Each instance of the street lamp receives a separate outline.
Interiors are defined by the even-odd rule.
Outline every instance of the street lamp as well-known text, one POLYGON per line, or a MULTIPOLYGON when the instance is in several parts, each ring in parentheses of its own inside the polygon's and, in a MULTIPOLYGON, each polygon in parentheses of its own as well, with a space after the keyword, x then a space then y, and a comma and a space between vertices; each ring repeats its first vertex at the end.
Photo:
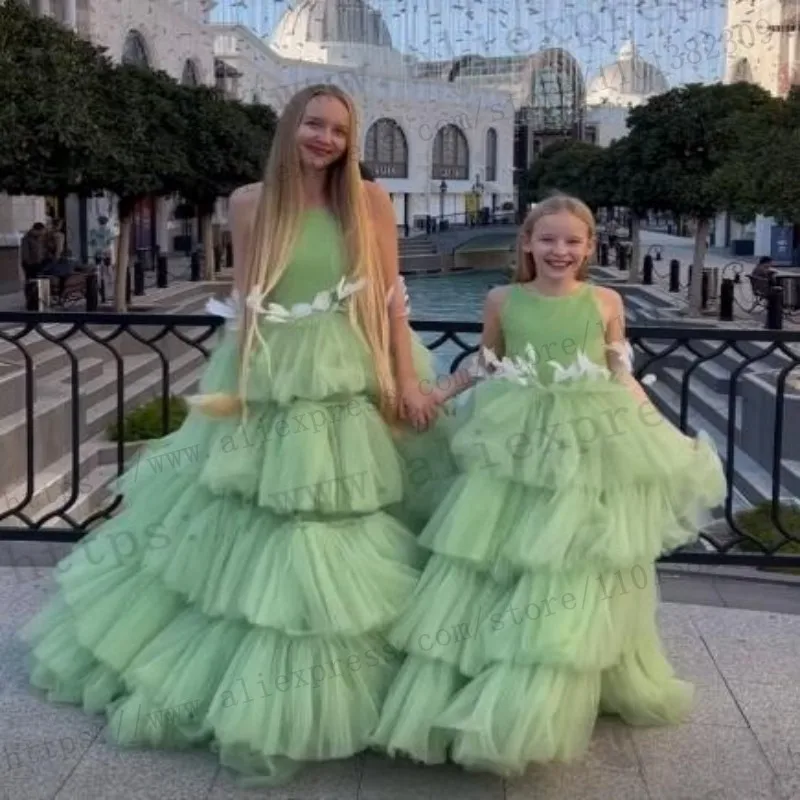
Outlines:
POLYGON ((471 190, 472 191, 474 206, 473 212, 470 216, 470 224, 472 225, 478 222, 481 217, 481 201, 483 192, 485 187, 480 180, 480 175, 476 174, 474 183, 471 190))
POLYGON ((444 215, 445 198, 448 188, 448 186, 445 180, 442 180, 439 187, 440 197, 440 223, 444 221, 445 213, 444 215))

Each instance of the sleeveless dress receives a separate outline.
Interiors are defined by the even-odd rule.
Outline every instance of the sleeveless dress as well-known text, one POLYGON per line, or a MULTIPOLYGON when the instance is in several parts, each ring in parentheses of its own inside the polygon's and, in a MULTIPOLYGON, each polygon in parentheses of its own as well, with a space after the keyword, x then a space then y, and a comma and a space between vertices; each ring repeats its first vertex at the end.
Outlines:
MULTIPOLYGON (((400 518, 425 519, 430 514, 408 495, 408 467, 374 403, 376 382, 369 352, 346 313, 348 297, 359 288, 344 282, 344 244, 338 225, 326 211, 308 211, 290 266, 264 309, 250 368, 246 417, 214 419, 193 410, 178 431, 156 442, 118 482, 126 508, 87 537, 55 568, 60 591, 22 632, 33 651, 32 683, 54 701, 81 704, 86 711, 107 713, 109 736, 121 745, 179 748, 205 744, 216 750, 222 763, 262 784, 282 782, 304 761, 345 758, 364 749, 401 658, 383 635, 412 593, 422 565, 416 539, 400 518)), ((234 315, 200 382, 203 393, 237 390, 237 320, 234 315)), ((415 350, 421 377, 433 377, 424 346, 417 340, 415 350)), ((429 453, 442 452, 441 432, 431 432, 429 453)), ((408 448, 424 459, 425 446, 416 440, 408 448)))
POLYGON ((656 624, 657 587, 654 561, 662 554, 696 538, 700 516, 724 501, 725 481, 720 460, 705 435, 691 441, 607 372, 602 319, 592 286, 584 285, 570 296, 549 298, 514 284, 502 304, 501 321, 507 357, 495 365, 493 377, 478 384, 462 408, 451 446, 460 473, 419 540, 432 553, 413 598, 390 634, 391 643, 408 654, 386 700, 372 744, 426 763, 441 763, 449 756, 461 765, 509 776, 522 773, 530 762, 567 761, 583 755, 599 712, 616 714, 629 724, 661 724, 679 722, 690 709, 693 688, 675 677, 662 648, 656 624))

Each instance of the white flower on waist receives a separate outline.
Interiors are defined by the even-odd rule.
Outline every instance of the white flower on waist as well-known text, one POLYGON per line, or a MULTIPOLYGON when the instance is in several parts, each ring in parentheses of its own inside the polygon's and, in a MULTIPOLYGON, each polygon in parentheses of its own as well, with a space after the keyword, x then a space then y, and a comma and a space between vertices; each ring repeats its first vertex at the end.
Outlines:
POLYGON ((607 368, 594 362, 583 352, 579 352, 574 362, 567 367, 555 361, 549 361, 548 363, 553 369, 553 379, 554 383, 560 383, 583 378, 594 379, 608 379, 611 373, 607 368))
POLYGON ((363 279, 353 282, 349 282, 342 278, 335 288, 317 293, 311 302, 294 304, 291 308, 287 308, 277 303, 269 303, 264 309, 262 296, 256 290, 248 297, 248 307, 272 322, 283 323, 294 321, 316 314, 340 310, 345 300, 366 285, 363 279))
MULTIPOLYGON (((621 367, 630 374, 632 375, 634 371, 634 352, 629 340, 622 342, 615 342, 606 346, 606 349, 611 351, 617 355, 620 361, 621 367)), ((640 382, 644 385, 651 385, 657 381, 656 376, 652 375, 645 375, 640 382)))
POLYGON ((238 322, 241 316, 241 302, 239 290, 234 289, 231 294, 227 299, 223 300, 216 298, 209 299, 205 306, 206 312, 212 315, 222 317, 227 320, 226 327, 233 330, 238 329, 238 322))
POLYGON ((528 344, 525 355, 512 358, 506 357, 499 359, 492 349, 484 347, 480 350, 483 363, 473 362, 468 369, 469 375, 481 379, 490 378, 507 380, 524 386, 539 385, 539 380, 536 365, 537 358, 534 348, 528 344))

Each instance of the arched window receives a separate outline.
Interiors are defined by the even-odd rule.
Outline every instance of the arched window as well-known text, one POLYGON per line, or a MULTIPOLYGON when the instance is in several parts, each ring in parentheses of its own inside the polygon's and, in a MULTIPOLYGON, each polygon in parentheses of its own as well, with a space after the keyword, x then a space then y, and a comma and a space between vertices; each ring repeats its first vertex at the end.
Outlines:
POLYGON ((407 178, 409 173, 408 164, 408 149, 406 137, 402 129, 395 120, 388 118, 381 118, 372 124, 367 132, 365 142, 365 155, 364 162, 376 178, 407 178))
POLYGON ((184 64, 181 80, 181 84, 188 86, 196 86, 200 83, 196 66, 194 61, 190 59, 187 59, 184 64))
POLYGON ((486 135, 486 146, 485 181, 497 181, 497 131, 493 128, 488 128, 486 135))
POLYGON ((433 143, 432 171, 431 175, 432 179, 440 179, 469 180, 469 150, 466 136, 460 128, 452 124, 448 124, 438 131, 433 143))
POLYGON ((149 68, 150 63, 145 42, 143 37, 137 30, 132 30, 127 33, 123 49, 122 64, 131 65, 149 68))

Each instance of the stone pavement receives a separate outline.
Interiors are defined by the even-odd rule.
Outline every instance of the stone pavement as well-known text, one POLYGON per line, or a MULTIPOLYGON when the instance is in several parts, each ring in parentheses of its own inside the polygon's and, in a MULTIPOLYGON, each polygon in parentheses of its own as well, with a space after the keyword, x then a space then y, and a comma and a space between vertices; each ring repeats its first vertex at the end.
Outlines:
POLYGON ((48 706, 28 691, 23 649, 12 634, 41 603, 49 584, 45 570, 1 568, 0 577, 0 707, 3 713, 0 733, 0 800, 201 800, 243 800, 250 797, 295 800, 427 800, 442 798, 465 800, 791 800, 800 800, 800 688, 797 677, 800 660, 800 616, 669 602, 662 605, 660 617, 665 644, 679 673, 696 684, 696 706, 691 720, 683 726, 665 729, 631 729, 611 719, 599 722, 589 756, 578 765, 532 768, 524 778, 505 781, 486 774, 467 774, 454 767, 421 767, 371 754, 306 770, 295 782, 279 790, 245 790, 237 788, 228 772, 219 768, 213 755, 204 751, 178 753, 118 750, 103 741, 102 722, 71 707, 48 706))

